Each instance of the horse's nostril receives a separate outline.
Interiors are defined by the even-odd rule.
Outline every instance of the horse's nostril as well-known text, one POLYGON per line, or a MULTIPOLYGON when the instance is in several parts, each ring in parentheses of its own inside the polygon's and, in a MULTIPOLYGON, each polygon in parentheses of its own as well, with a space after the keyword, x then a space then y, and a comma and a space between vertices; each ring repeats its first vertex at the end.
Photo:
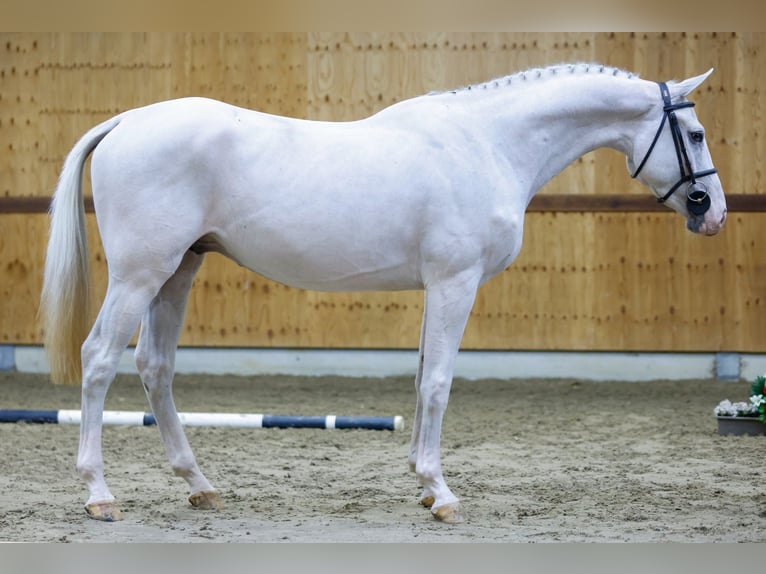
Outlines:
POLYGON ((727 216, 727 210, 725 209, 720 220, 719 224, 722 225, 723 225, 726 220, 727 216))

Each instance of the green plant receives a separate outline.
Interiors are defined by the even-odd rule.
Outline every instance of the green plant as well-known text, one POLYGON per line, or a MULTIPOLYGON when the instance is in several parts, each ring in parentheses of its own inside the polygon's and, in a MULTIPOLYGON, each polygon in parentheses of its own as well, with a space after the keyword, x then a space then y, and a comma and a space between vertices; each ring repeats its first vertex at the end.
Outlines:
POLYGON ((757 409, 758 417, 761 422, 766 422, 766 376, 757 376, 751 386, 751 395, 750 399, 756 408, 757 409))

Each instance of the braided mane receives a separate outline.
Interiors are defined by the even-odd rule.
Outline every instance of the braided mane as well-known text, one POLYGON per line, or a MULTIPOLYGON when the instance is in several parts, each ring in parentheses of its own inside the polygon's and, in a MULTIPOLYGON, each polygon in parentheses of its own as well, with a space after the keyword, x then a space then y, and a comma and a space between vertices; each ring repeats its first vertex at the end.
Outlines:
POLYGON ((454 90, 435 91, 428 94, 435 95, 449 93, 455 94, 478 90, 496 89, 509 86, 520 85, 530 81, 540 81, 568 74, 581 76, 590 75, 608 75, 630 79, 640 77, 636 74, 617 68, 595 63, 568 63, 532 68, 509 75, 493 79, 482 83, 465 86, 454 90))

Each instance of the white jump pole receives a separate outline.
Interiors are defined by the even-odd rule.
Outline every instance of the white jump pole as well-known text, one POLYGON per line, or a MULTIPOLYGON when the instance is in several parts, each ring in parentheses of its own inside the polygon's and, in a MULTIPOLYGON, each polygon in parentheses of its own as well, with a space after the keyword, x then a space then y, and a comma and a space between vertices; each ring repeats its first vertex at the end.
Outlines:
MULTIPOLYGON (((306 428, 331 429, 403 430, 404 422, 402 416, 382 417, 321 415, 306 416, 234 413, 177 413, 181 423, 186 426, 207 426, 249 428, 306 428)), ((31 423, 79 424, 81 420, 81 410, 34 410, 0 409, 0 423, 31 423)), ((156 421, 153 414, 136 411, 103 411, 103 423, 109 425, 121 425, 146 426, 155 425, 156 421)))

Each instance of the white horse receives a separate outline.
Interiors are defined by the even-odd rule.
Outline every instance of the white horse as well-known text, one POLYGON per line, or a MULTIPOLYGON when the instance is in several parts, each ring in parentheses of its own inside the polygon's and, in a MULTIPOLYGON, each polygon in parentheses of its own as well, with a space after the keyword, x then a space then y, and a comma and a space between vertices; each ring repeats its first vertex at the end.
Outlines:
POLYGON ((135 360, 174 472, 188 481, 192 506, 218 509, 221 497, 199 469, 178 418, 171 391, 176 348, 190 288, 206 252, 215 251, 268 278, 299 288, 330 291, 424 289, 425 299, 416 382, 417 400, 408 460, 423 490, 420 500, 438 519, 452 523, 463 520, 461 505, 444 480, 440 462, 440 433, 461 338, 479 286, 508 266, 520 252, 525 209, 536 191, 573 161, 595 148, 608 147, 622 152, 633 175, 683 217, 689 230, 711 236, 721 230, 726 217, 725 197, 704 139, 704 132, 686 96, 713 71, 680 82, 654 83, 620 70, 592 64, 573 64, 531 70, 457 90, 430 94, 397 103, 364 120, 340 123, 309 121, 269 115, 198 97, 168 101, 121 113, 88 131, 68 154, 54 197, 41 307, 53 381, 82 380, 82 418, 77 469, 89 490, 86 512, 95 519, 118 520, 121 512, 104 479, 101 442, 103 403, 121 355, 140 324, 135 360), (81 185, 84 161, 92 151, 93 199, 108 268, 108 288, 101 310, 89 334, 87 320, 87 254, 81 185))

